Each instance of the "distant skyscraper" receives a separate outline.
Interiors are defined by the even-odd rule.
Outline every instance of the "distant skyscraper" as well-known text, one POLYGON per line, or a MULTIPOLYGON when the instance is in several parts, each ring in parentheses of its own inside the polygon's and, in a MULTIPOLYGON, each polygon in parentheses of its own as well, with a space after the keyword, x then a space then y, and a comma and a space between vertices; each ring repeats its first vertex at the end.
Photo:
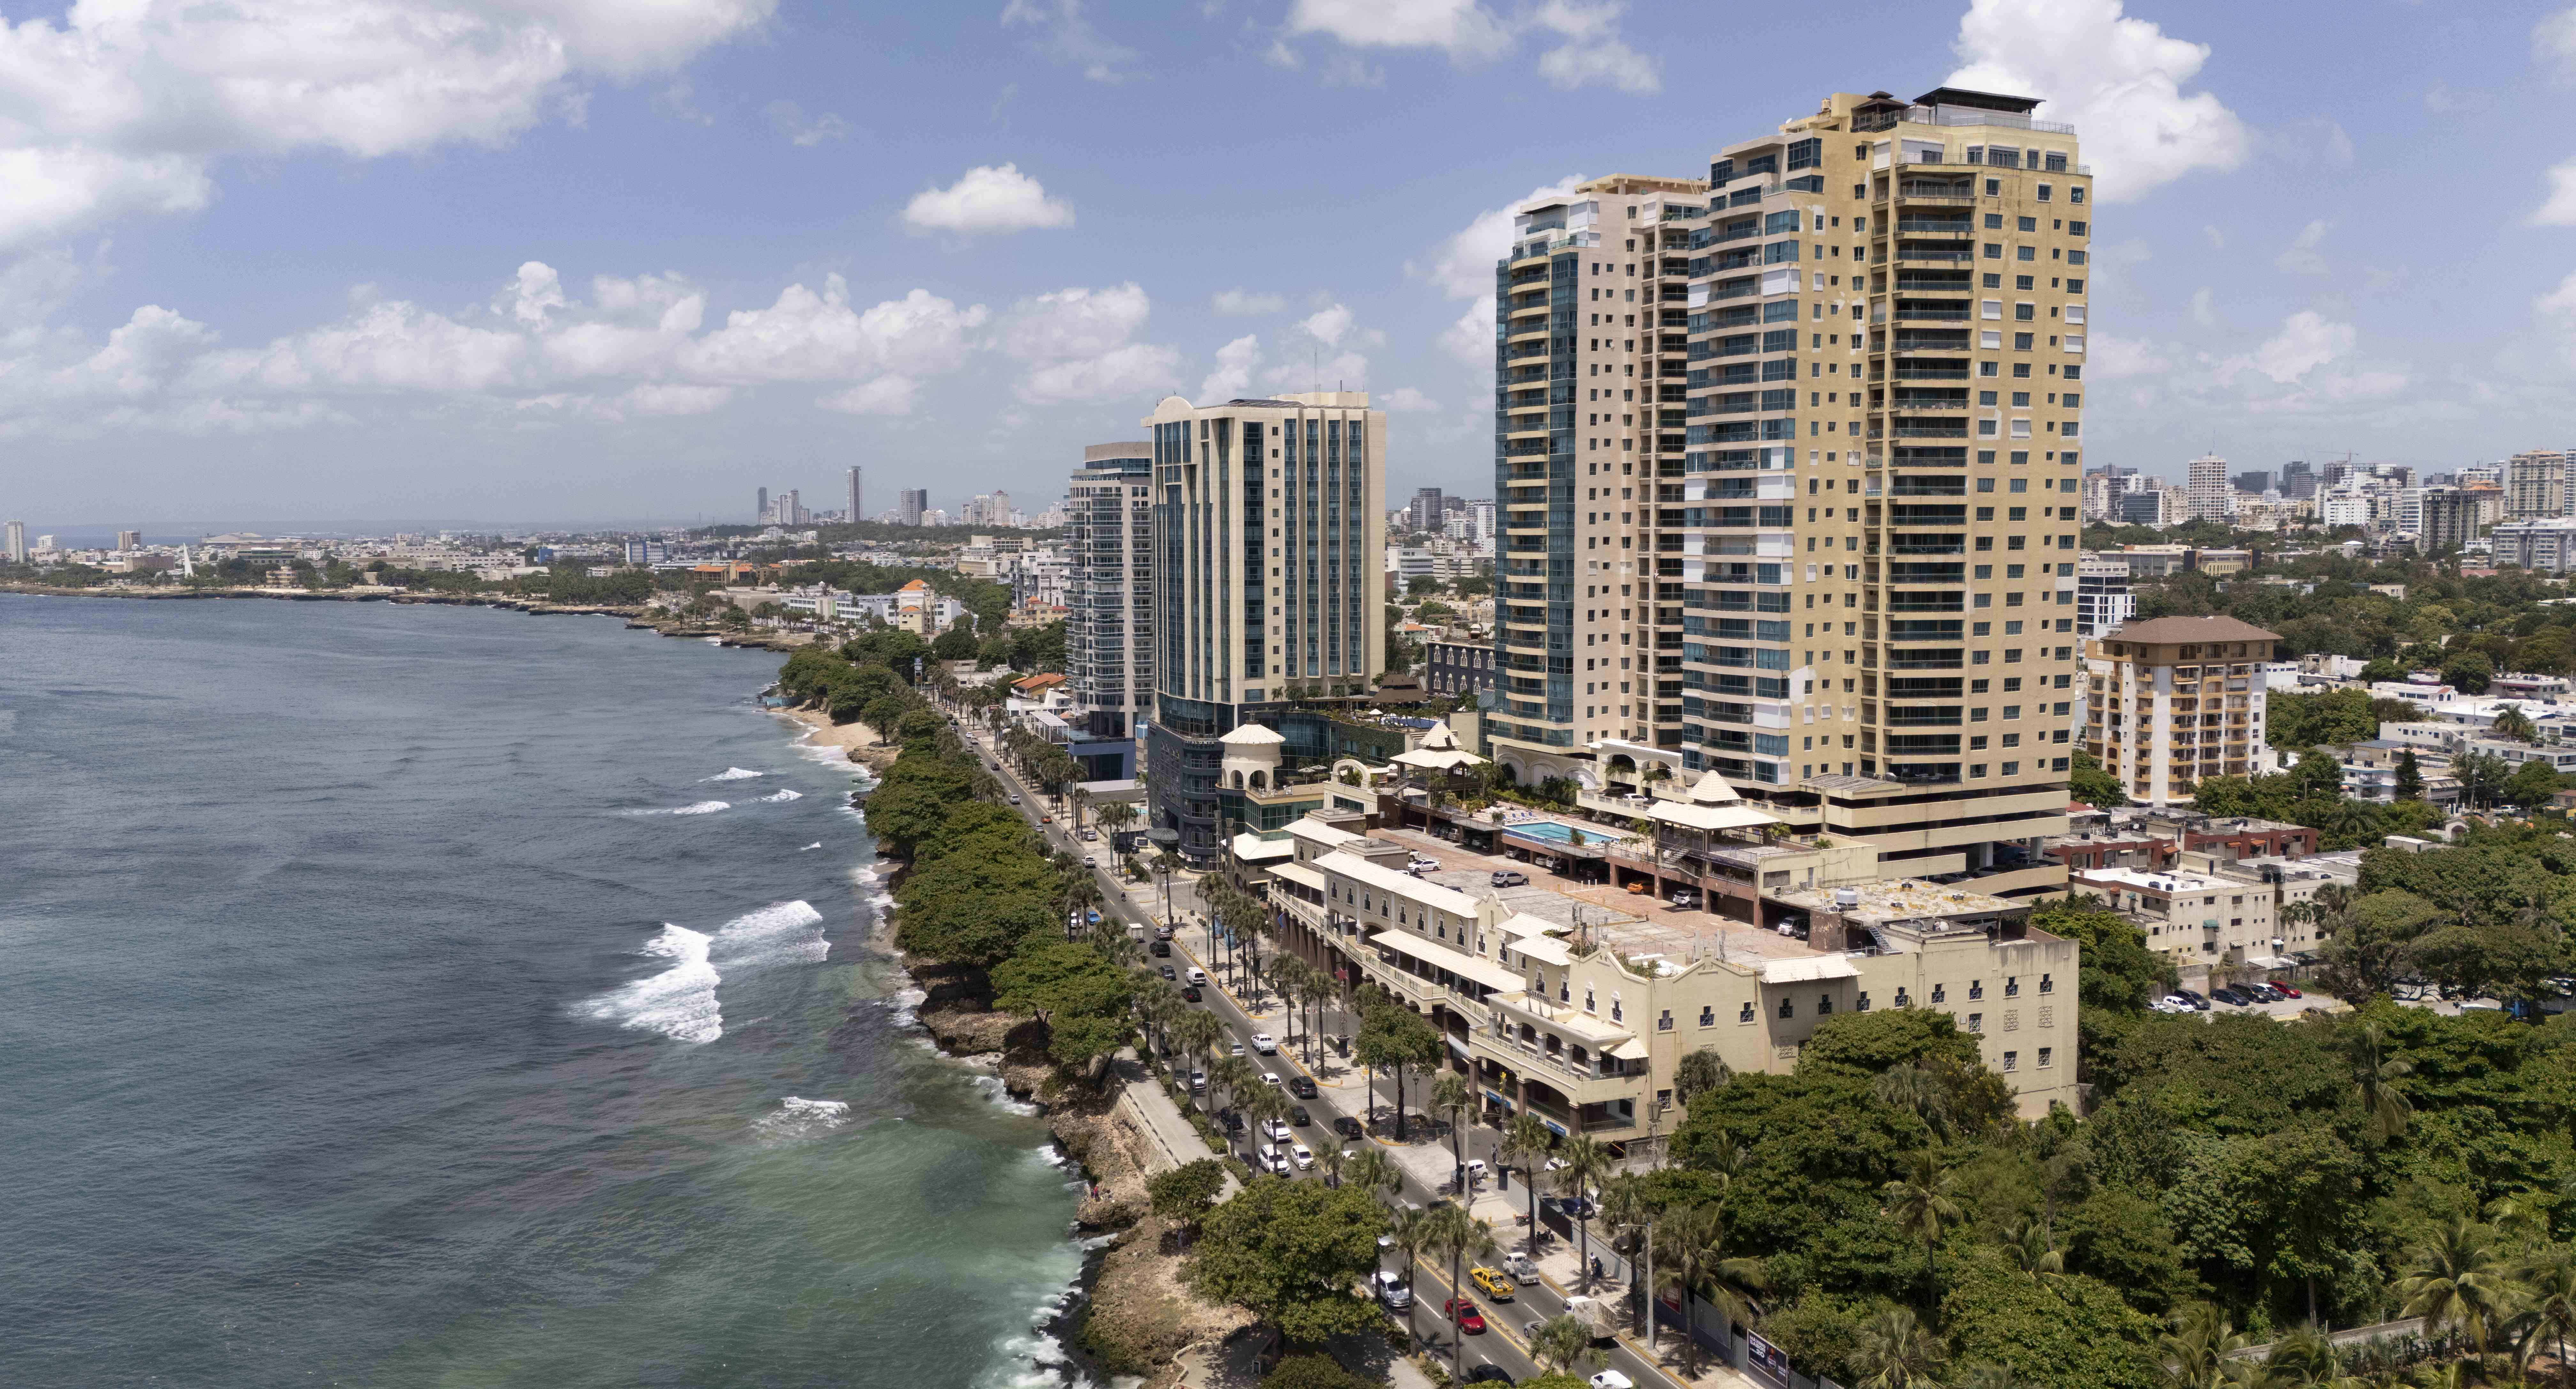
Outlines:
POLYGON ((1418 488, 1409 507, 1408 523, 1410 530, 1437 532, 1442 529, 1445 513, 1442 489, 1434 487, 1418 488))
POLYGON ((2188 475, 2189 514, 2191 519, 2225 521, 2230 515, 2230 500, 2225 458, 2212 454, 2190 460, 2188 475))
POLYGON ((902 524, 919 527, 924 524, 924 518, 928 508, 926 489, 899 490, 899 509, 902 524))
POLYGON ((2304 461, 2295 460, 2286 464, 2282 470, 2279 481, 2280 490, 2285 498, 2293 500, 2306 500, 2314 497, 2318 484, 2317 479, 2309 464, 2304 461))
POLYGON ((769 490, 765 485, 757 488, 757 497, 755 513, 755 524, 767 524, 774 520, 770 501, 769 490))
POLYGON ((856 523, 864 517, 863 505, 862 468, 858 466, 848 467, 846 480, 847 494, 844 518, 846 523, 856 523))
POLYGON ((121 552, 130 552, 141 549, 142 544, 139 530, 120 530, 117 534, 116 548, 121 552))
POLYGON ((2251 471, 2235 475, 2232 485, 2236 491, 2259 495, 2270 490, 2272 481, 2272 474, 2267 471, 2251 471))
POLYGON ((800 526, 808 523, 808 514, 801 502, 801 489, 790 489, 784 493, 780 501, 778 523, 787 526, 800 526))
POLYGON ((2566 515, 2566 455, 2546 450, 2517 453, 2506 462, 2504 482, 2508 515, 2516 520, 2566 515))
POLYGON ((1150 716, 1154 688, 1153 444, 1141 441, 1088 446, 1081 469, 1074 473, 1068 504, 1071 562, 1067 575, 1066 671, 1080 728, 1104 746, 1075 751, 1093 780, 1133 777, 1135 723, 1150 716))
POLYGON ((24 521, 11 520, 6 523, 5 547, 7 560, 12 563, 24 563, 27 558, 24 521))

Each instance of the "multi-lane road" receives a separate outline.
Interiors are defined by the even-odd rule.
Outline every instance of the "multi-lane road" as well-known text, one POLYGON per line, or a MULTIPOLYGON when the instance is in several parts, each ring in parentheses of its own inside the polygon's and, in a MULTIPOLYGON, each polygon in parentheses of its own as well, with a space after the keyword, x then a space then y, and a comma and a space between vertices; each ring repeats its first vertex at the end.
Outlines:
MULTIPOLYGON (((1436 1328, 1421 1337, 1445 1357, 1457 1349, 1464 1372, 1491 1363, 1519 1382, 1542 1372, 1527 1350, 1524 1325, 1564 1314, 1566 1291, 1547 1281, 1518 1288, 1513 1300, 1499 1303, 1470 1283, 1466 1291, 1479 1307, 1490 1329, 1481 1334, 1454 1338, 1443 1323, 1441 1308, 1457 1292, 1449 1286, 1446 1264, 1423 1260, 1409 1272, 1416 1301, 1407 1324, 1414 1328, 1436 1328)), ((1021 783, 1009 763, 990 747, 989 740, 969 729, 971 742, 1006 786, 1021 798, 1020 810, 1051 848, 1075 854, 1090 864, 1102 888, 1103 910, 1122 923, 1142 927, 1150 935, 1155 919, 1130 901, 1122 884, 1086 852, 1087 847, 1063 823, 1040 823, 1044 798, 1021 783)), ((1214 983, 1215 969, 1190 951, 1191 931, 1174 930, 1175 954, 1208 970, 1212 977, 1199 1006, 1214 1015, 1232 1039, 1248 1048, 1258 1028, 1232 994, 1214 983)), ((1316 1123, 1296 1136, 1311 1147, 1340 1140, 1332 1134, 1332 1123, 1354 1102, 1365 1112, 1372 1097, 1364 1093, 1344 1098, 1332 1087, 1319 1087, 1319 1099, 1304 1102, 1316 1123)), ((1606 1365, 1645 1389, 1681 1389, 1679 1383, 1622 1339, 1606 1349, 1606 1365)), ((1446 1198, 1406 1170, 1398 1200, 1425 1206, 1446 1198)), ((1286 1076, 1307 1073, 1284 1044, 1279 1054, 1254 1057, 1258 1065, 1286 1076)), ((1625 1289, 1604 1286, 1594 1293, 1606 1301, 1625 1295, 1625 1289)), ((1508 1247, 1511 1240, 1498 1231, 1498 1242, 1508 1247)), ((1366 1112, 1349 1116, 1366 1121, 1366 1112)))

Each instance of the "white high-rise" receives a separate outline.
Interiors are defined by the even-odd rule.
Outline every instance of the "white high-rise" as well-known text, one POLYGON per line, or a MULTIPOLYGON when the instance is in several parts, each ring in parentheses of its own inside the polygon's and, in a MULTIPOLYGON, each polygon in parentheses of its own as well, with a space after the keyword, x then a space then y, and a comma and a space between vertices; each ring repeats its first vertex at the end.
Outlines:
POLYGON ((854 524, 865 518, 863 506, 863 469, 858 466, 848 467, 846 479, 846 507, 844 515, 844 523, 854 524))
POLYGON ((2227 521, 2231 514, 2231 490, 2225 458, 2210 453, 2190 461, 2188 475, 2189 516, 2193 520, 2227 521))
POLYGON ((6 556, 10 563, 25 563, 27 556, 24 521, 10 519, 6 524, 6 556))

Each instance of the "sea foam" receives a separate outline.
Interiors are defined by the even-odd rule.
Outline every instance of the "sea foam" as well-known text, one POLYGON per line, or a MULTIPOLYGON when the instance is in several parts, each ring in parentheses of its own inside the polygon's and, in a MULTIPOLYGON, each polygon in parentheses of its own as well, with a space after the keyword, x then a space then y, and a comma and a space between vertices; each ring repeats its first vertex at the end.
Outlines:
POLYGON ((626 812, 637 816, 693 816, 720 812, 730 808, 730 803, 720 800, 706 800, 681 807, 665 808, 644 808, 626 812))
POLYGON ((754 1127, 770 1138, 797 1139, 814 1137, 847 1124, 849 1106, 846 1102, 786 1097, 779 1110, 756 1121, 754 1127))
POLYGON ((796 900, 768 906, 729 921, 715 932, 711 953, 718 963, 728 968, 790 962, 818 962, 827 957, 830 947, 821 930, 824 917, 807 902, 796 900))
POLYGON ((696 1044, 711 1042, 722 1036, 721 1013, 715 991, 721 976, 710 960, 712 936, 667 923, 659 934, 645 944, 643 953, 672 961, 670 967, 655 975, 639 979, 592 1000, 583 1007, 586 1016, 696 1044))
POLYGON ((700 780, 712 782, 722 782, 751 779, 762 776, 763 772, 737 767, 729 767, 726 771, 700 780))
POLYGON ((801 799, 802 793, 792 789, 781 789, 775 793, 757 798, 761 802, 785 802, 801 799))

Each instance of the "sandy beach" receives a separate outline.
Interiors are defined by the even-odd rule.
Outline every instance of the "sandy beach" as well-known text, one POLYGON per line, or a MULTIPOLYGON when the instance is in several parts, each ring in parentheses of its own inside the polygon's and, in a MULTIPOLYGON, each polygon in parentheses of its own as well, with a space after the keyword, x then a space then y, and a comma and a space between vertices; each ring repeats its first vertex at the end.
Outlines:
POLYGON ((804 741, 810 745, 842 748, 849 754, 849 760, 880 770, 891 763, 901 750, 895 746, 882 743, 875 732, 862 722, 835 724, 824 711, 808 708, 788 708, 778 711, 810 729, 804 741))

